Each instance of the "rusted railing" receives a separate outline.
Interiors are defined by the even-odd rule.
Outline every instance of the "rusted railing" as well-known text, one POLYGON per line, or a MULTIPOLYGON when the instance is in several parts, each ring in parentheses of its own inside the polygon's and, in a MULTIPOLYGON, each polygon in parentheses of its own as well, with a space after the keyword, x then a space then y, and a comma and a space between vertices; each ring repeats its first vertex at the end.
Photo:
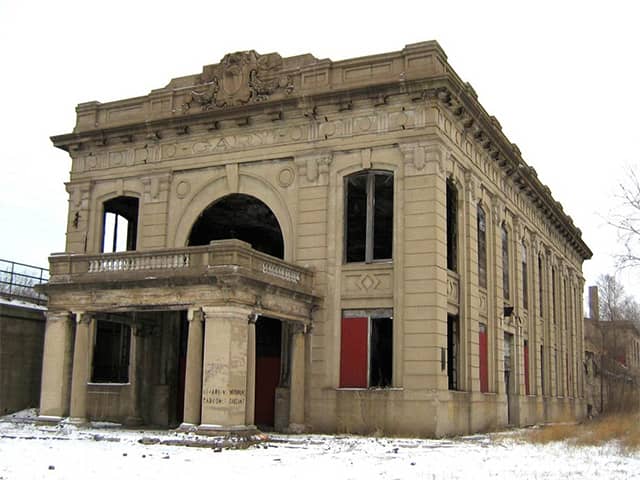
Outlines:
POLYGON ((0 295, 7 297, 31 302, 39 304, 46 304, 47 300, 46 296, 36 291, 33 286, 47 282, 49 278, 49 271, 44 268, 2 259, 0 259, 0 295))

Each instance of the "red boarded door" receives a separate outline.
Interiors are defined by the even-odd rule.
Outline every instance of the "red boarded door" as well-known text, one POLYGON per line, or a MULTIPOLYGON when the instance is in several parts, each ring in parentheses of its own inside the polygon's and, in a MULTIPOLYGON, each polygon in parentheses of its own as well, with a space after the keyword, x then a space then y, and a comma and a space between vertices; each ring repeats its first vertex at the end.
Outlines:
POLYGON ((255 398, 254 423, 262 428, 274 426, 275 410, 275 391, 280 381, 281 359, 281 324, 279 320, 261 316, 256 323, 256 351, 255 398))
POLYGON ((340 387, 347 388, 367 387, 368 357, 368 317, 349 317, 342 319, 341 340, 340 387))
POLYGON ((487 331, 486 325, 481 323, 479 326, 479 345, 480 367, 480 388, 481 392, 489 392, 488 383, 488 352, 487 331))

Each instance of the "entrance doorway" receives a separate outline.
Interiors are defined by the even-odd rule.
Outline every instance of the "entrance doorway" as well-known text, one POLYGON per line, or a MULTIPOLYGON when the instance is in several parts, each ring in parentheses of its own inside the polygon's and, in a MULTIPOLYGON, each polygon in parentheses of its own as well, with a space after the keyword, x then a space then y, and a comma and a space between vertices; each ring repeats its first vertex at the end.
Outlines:
POLYGON ((507 422, 510 426, 513 422, 513 414, 512 401, 514 385, 513 386, 514 380, 512 377, 512 359, 513 339, 513 335, 509 333, 504 333, 504 373, 505 389, 507 400, 507 422))
POLYGON ((256 323, 256 358, 255 381, 255 411, 254 422, 258 428, 269 430, 273 429, 275 421, 275 397, 276 389, 280 383, 281 367, 282 335, 282 324, 279 320, 267 317, 259 317, 256 323))

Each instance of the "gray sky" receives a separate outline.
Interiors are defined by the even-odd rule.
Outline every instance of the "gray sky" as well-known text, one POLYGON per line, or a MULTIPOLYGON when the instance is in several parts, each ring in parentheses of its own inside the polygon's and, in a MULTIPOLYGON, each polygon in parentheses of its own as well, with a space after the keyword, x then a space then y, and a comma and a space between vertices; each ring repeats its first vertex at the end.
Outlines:
MULTIPOLYGON (((435 39, 441 44, 458 75, 473 85, 485 109, 499 120, 507 137, 519 146, 523 156, 572 217, 595 256, 583 266, 587 283, 593 283, 599 274, 613 272, 612 254, 620 251, 616 234, 606 223, 606 215, 617 206, 616 191, 628 168, 638 164, 638 110, 640 106, 640 35, 638 2, 613 0, 605 2, 577 1, 530 2, 464 1, 374 2, 345 1, 199 2, 188 0, 161 2, 112 0, 108 2, 0 0, 0 74, 2 162, 0 178, 0 258, 46 266, 49 253, 63 251, 67 201, 64 185, 71 165, 67 154, 52 147, 48 136, 70 132, 75 124, 75 105, 89 100, 108 101, 147 94, 150 90, 165 86, 172 78, 200 72, 204 64, 217 63, 227 52, 254 49, 260 53, 279 52, 283 57, 306 53, 335 60, 399 50, 406 44, 435 39)), ((640 270, 625 272, 621 277, 628 291, 640 298, 640 270)))

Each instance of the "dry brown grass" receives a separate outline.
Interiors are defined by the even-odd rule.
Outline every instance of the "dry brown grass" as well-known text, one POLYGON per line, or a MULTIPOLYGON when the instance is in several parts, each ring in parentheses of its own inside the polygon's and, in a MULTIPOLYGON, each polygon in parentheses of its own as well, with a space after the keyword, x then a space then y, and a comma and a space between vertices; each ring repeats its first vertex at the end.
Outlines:
POLYGON ((619 441, 622 448, 626 450, 635 451, 640 450, 640 414, 613 414, 579 424, 569 424, 565 423, 546 425, 529 431, 523 434, 523 440, 541 444, 558 441, 565 441, 577 445, 587 445, 591 446, 600 445, 612 441, 619 441))

